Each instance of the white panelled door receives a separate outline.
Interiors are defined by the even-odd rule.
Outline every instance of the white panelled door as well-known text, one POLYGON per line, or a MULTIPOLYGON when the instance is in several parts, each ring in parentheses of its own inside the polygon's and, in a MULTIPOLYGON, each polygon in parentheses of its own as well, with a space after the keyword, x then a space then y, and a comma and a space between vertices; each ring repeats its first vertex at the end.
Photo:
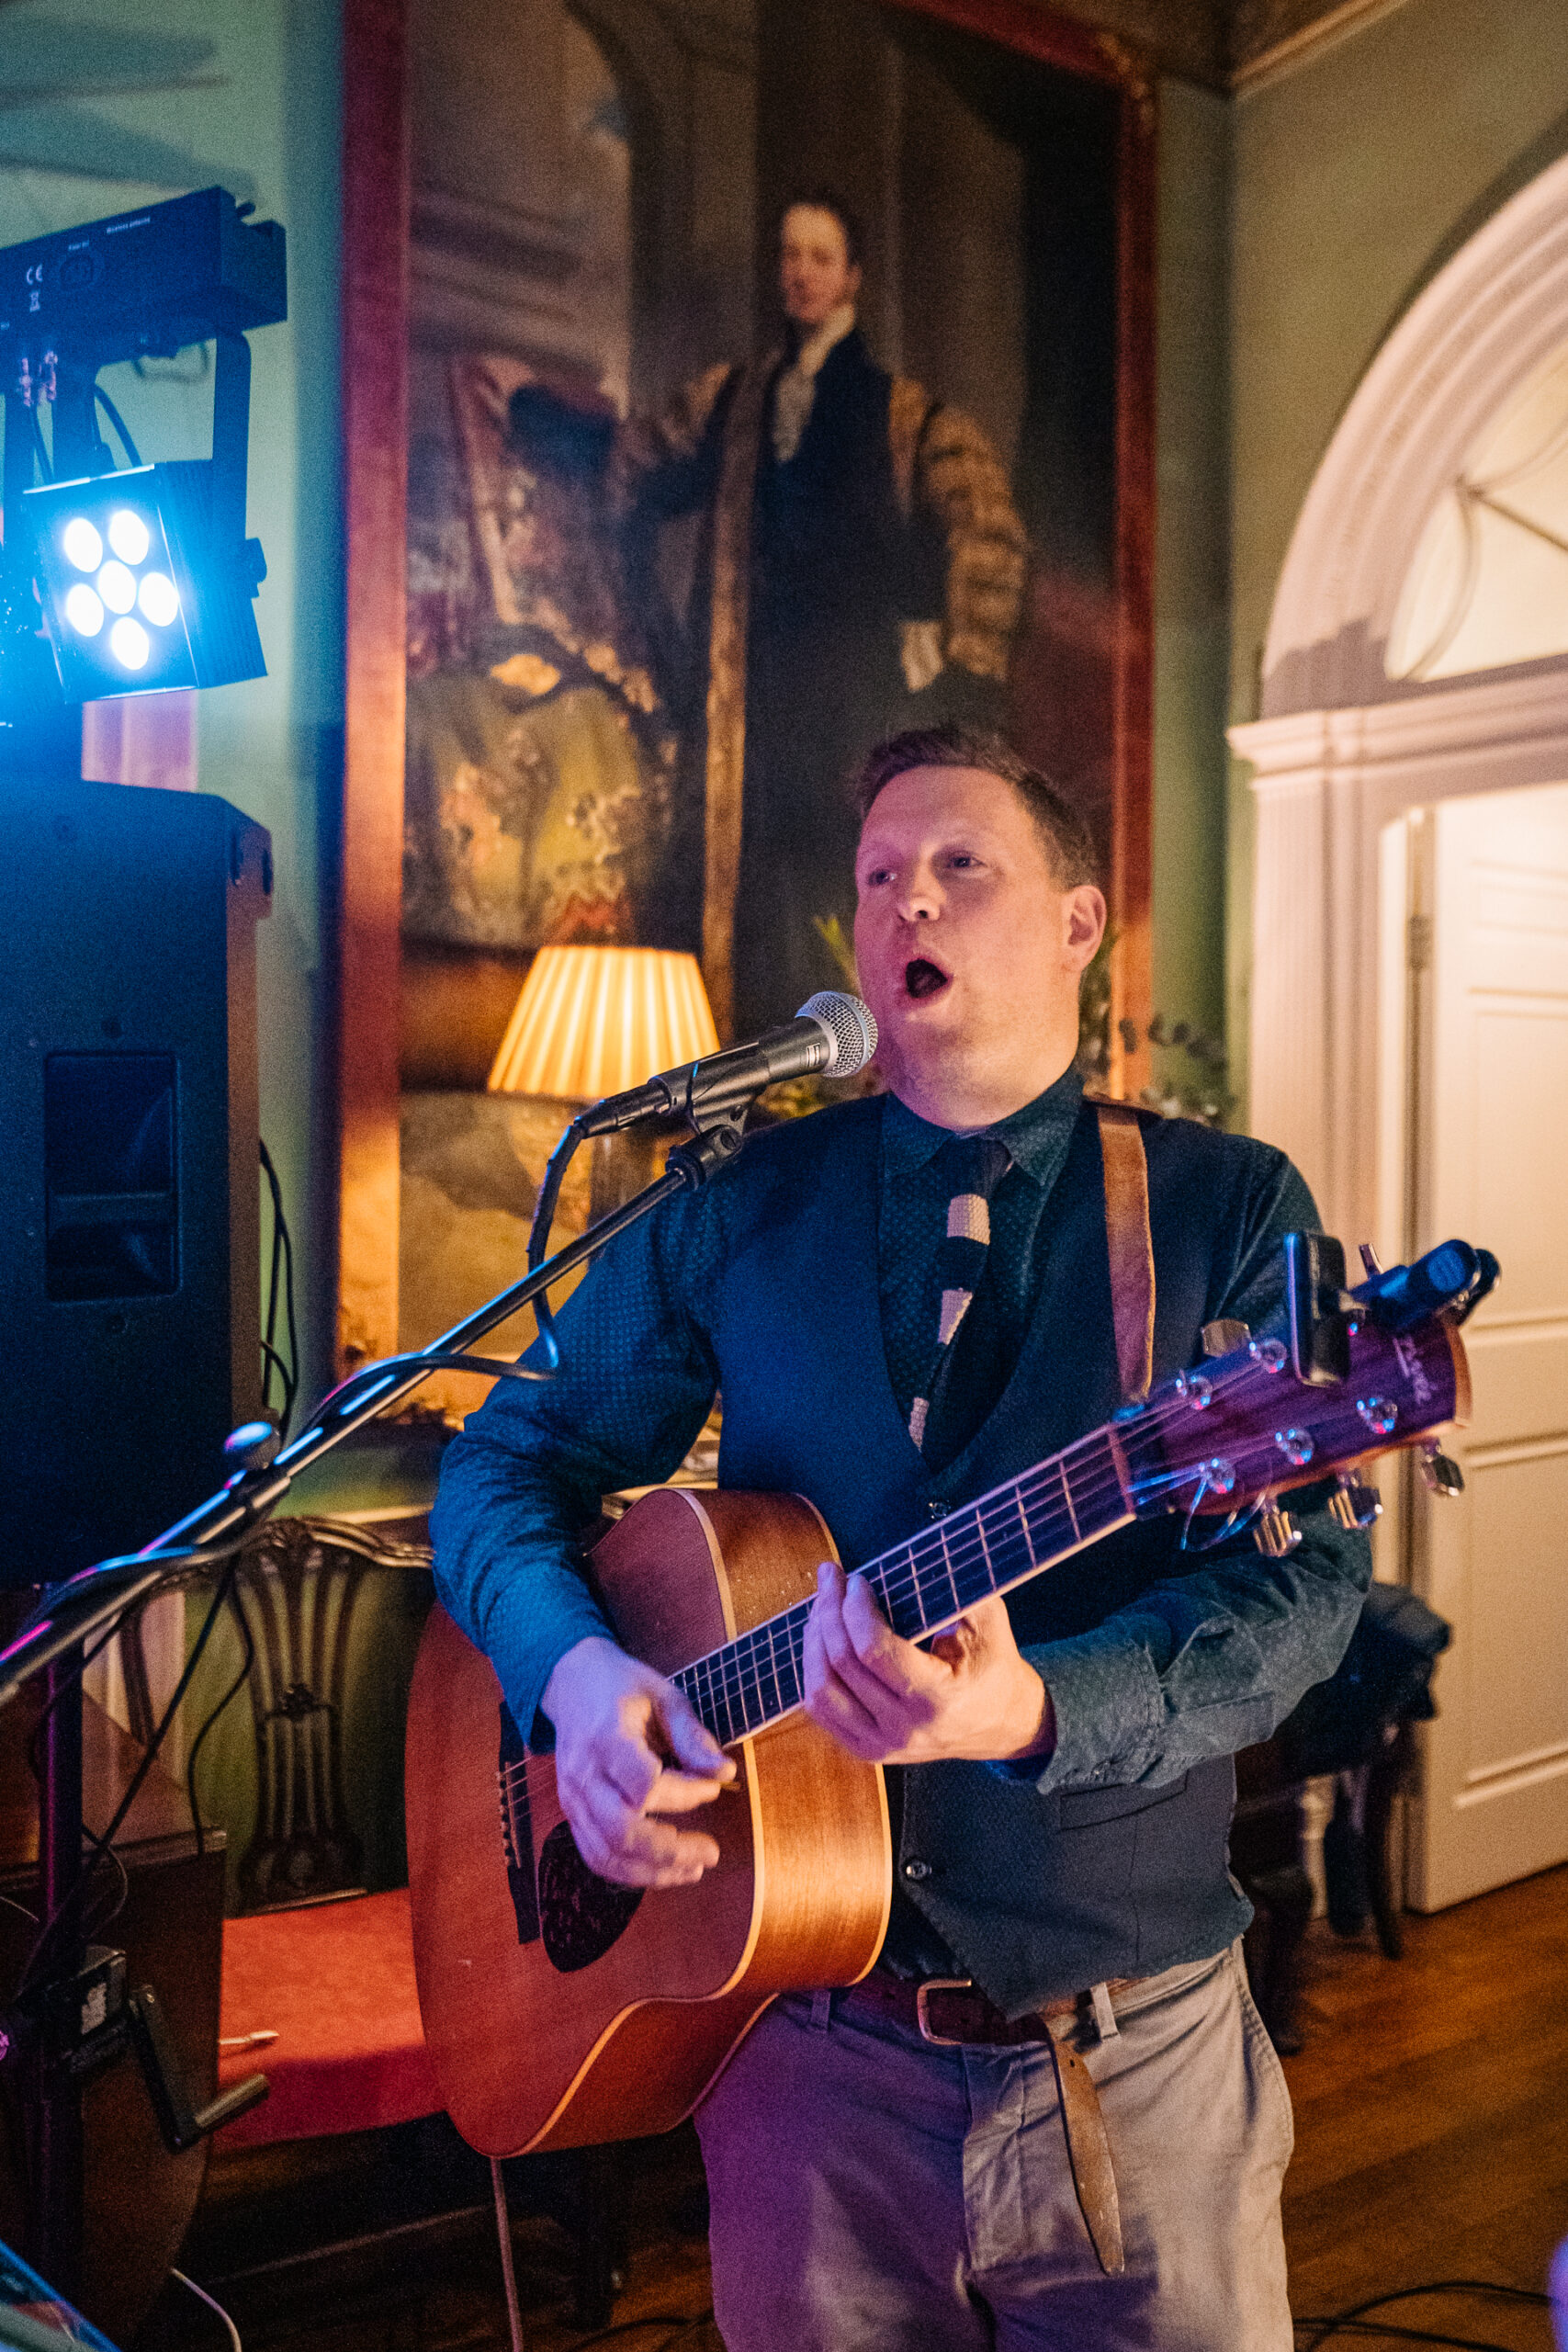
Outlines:
POLYGON ((1412 1022, 1410 1238, 1419 1250, 1454 1234, 1492 1248, 1502 1262, 1502 1282, 1465 1330, 1475 1390, 1471 1422, 1449 1446, 1465 1473, 1465 1495, 1450 1501, 1417 1491, 1408 1527, 1415 1582, 1455 1630, 1435 1682, 1438 1718, 1426 1728, 1424 1785, 1411 1839, 1412 1901, 1432 1910, 1568 1859, 1568 786, 1444 801, 1426 810, 1411 842, 1418 1019, 1412 1022))

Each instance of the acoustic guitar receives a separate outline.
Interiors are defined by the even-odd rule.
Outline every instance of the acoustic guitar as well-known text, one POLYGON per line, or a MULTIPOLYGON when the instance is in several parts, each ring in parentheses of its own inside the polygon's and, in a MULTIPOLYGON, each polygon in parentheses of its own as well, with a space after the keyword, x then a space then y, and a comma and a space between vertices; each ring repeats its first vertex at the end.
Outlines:
MULTIPOLYGON (((663 1487, 639 1499, 592 1551, 591 1568, 622 1645, 674 1681, 739 1770, 702 1816, 722 1857, 696 1885, 649 1893, 606 1883, 582 1862, 557 1799, 552 1757, 529 1753, 490 1664, 437 1607, 417 1660, 408 1723, 407 1808, 415 1952, 424 2031, 444 2100, 465 2140, 493 2155, 660 2132, 687 2114, 769 2001, 781 1991, 853 1983, 874 1964, 888 1919, 892 1860, 884 1774, 840 1747, 801 1713, 803 1640, 820 1561, 834 1546, 818 1510, 798 1496, 663 1487)), ((1216 1538, 1216 1519, 1252 1525, 1261 1549, 1281 1556, 1299 1537, 1275 1499, 1281 1491, 1338 1473, 1332 1508, 1346 1524, 1370 1524, 1379 1506, 1357 1466, 1468 1415, 1468 1375, 1455 1314, 1445 1310, 1378 1321, 1360 1295, 1344 1294, 1329 1347, 1310 1315, 1291 1340, 1251 1340, 1158 1387, 1143 1404, 866 1564, 863 1570, 895 1631, 914 1641, 940 1633, 984 1597, 1007 1591, 1134 1520, 1179 1510, 1192 1545, 1216 1538)), ((1438 1483, 1458 1483, 1457 1470, 1438 1456, 1438 1483)))

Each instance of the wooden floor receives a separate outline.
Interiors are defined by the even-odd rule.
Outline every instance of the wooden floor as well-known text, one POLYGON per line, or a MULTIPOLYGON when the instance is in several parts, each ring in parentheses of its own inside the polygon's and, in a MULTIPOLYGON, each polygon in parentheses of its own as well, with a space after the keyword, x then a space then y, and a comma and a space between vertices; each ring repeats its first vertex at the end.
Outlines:
MULTIPOLYGON (((1293 2309, 1301 2319, 1326 2316, 1374 2296, 1431 2280, 1473 2278, 1541 2290, 1551 2250, 1568 2232, 1568 1871, 1558 1871, 1431 1918, 1409 1918, 1405 1958, 1391 1964, 1367 1942, 1344 1944, 1321 1924, 1313 1928, 1303 2015, 1306 2047, 1286 2064, 1297 2117, 1297 2150, 1284 2196, 1293 2309)), ((236 2306, 248 2352, 488 2352, 507 2341, 494 2238, 475 2213, 391 2278, 384 2257, 370 2256, 330 2289, 236 2306)), ((626 2285, 615 2309, 615 2340, 630 2352, 715 2352, 695 2142, 688 2132, 630 2153, 631 2227, 626 2285)), ((523 2218, 513 2231, 528 2352, 565 2352, 590 2340, 570 2324, 569 2242, 553 2221, 523 2218)), ((1386 2314, 1392 2326, 1514 2352, 1549 2352, 1552 2338, 1545 2312, 1499 2301, 1450 2297, 1399 2303, 1386 2314)), ((219 2352, 216 2321, 170 2290, 143 2338, 143 2352, 219 2352)), ((1358 2332, 1333 2342, 1388 2347, 1409 2337, 1358 2332)))
MULTIPOLYGON (((1314 1925, 1302 2054, 1285 2063, 1298 2128, 1284 2203, 1293 2312, 1324 2315, 1388 2290, 1438 2278, 1481 2278, 1541 2290, 1551 2248, 1568 2233, 1568 1871, 1556 1871, 1431 1917, 1407 1918, 1405 1957, 1394 1964, 1314 1925)), ((1488 2301, 1406 2302, 1385 2314, 1393 2324, 1544 2352, 1552 2341, 1546 2313, 1488 2301)))

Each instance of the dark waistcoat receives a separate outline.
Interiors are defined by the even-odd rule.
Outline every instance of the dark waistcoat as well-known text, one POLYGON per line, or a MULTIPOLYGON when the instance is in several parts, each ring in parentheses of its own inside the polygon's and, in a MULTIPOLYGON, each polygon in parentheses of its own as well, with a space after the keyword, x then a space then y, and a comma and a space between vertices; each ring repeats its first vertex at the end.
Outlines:
MULTIPOLYGON (((1087 1104, 1041 1227, 1049 1255, 1035 1314, 1008 1388, 968 1447, 934 1477, 907 1435, 887 1374, 879 1313, 877 1236, 880 1105, 867 1101, 757 1138, 749 1154, 746 1242, 729 1261, 716 1341, 725 1403, 719 1483, 738 1489, 801 1491, 820 1510, 852 1568, 1109 1419, 1119 1402, 1098 1125, 1087 1104)), ((1225 1846, 1235 1792, 1232 1762, 1221 1758, 1163 1787, 1104 1787, 1047 1795, 977 1763, 948 1762, 907 1771, 899 1869, 905 1887, 976 1980, 1010 2014, 1108 1978, 1143 1974, 1223 1950, 1245 1927, 1251 1912, 1228 1875, 1225 1846)), ((1194 1360, 1209 1301, 1212 1235, 1205 1218, 1221 1188, 1202 1182, 1203 1130, 1179 1121, 1145 1125, 1156 1274, 1156 1381, 1194 1360)), ((1008 1596, 1016 1635, 1025 1647, 1088 1631, 1156 1580, 1183 1571, 1170 1520, 1126 1528, 1008 1596)))

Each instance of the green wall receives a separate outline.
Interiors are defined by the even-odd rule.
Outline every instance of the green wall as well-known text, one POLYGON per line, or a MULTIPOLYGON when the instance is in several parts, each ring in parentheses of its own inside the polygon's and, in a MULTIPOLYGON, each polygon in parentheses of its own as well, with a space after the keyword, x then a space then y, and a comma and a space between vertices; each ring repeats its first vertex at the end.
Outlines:
MULTIPOLYGON (((262 1128, 281 1174, 295 1242, 308 1391, 325 1382, 330 1319, 321 1100, 325 1031, 321 899, 341 763, 343 586, 338 481, 338 248, 340 122, 337 0, 15 0, 0 15, 0 243, 6 244, 219 182, 288 229, 289 321, 254 334, 248 526, 263 542, 269 571, 256 607, 269 675, 254 683, 209 691, 198 699, 199 781, 270 829, 276 860, 274 913, 259 931, 262 1128)), ((145 459, 208 454, 211 382, 192 353, 148 383, 126 367, 105 376, 145 459)))
MULTIPOLYGON (((1255 717, 1260 661, 1272 601, 1293 525, 1338 419, 1377 349, 1416 293, 1498 206, 1568 148, 1568 10, 1560 0, 1407 0, 1405 5, 1233 103, 1235 148, 1232 349, 1234 415, 1231 717, 1255 717)), ((1234 1060, 1245 1057, 1249 999, 1252 813, 1245 770, 1237 763, 1230 789, 1226 989, 1234 1060)))
POLYGON ((1156 521, 1155 597, 1154 895, 1154 992, 1156 1010, 1218 1033, 1223 1023, 1225 746, 1229 585, 1228 507, 1229 418, 1228 347, 1230 111, 1224 98, 1189 85, 1168 80, 1161 85, 1158 126, 1156 521))

